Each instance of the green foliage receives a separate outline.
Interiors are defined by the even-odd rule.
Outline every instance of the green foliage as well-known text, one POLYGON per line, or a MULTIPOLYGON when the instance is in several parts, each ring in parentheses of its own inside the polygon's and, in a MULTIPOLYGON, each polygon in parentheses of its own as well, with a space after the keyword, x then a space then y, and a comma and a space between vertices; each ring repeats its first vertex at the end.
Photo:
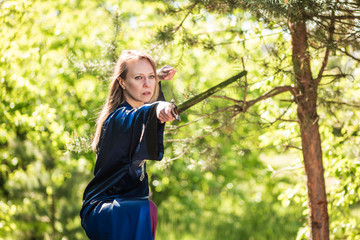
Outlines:
MULTIPOLYGON (((197 145, 197 150, 201 151, 201 155, 193 150, 179 161, 175 160, 168 169, 157 166, 151 167, 153 199, 159 206, 159 224, 158 235, 159 239, 180 239, 216 239, 221 238, 236 239, 240 238, 249 239, 269 239, 275 236, 280 239, 294 238, 298 229, 301 225, 301 204, 283 205, 278 199, 283 191, 294 183, 290 178, 284 177, 274 178, 259 159, 259 151, 251 152, 244 148, 250 139, 245 140, 238 144, 224 145, 220 144, 231 140, 227 134, 220 134, 215 137, 215 141, 210 140, 197 145), (175 176, 173 172, 179 172, 175 176)), ((236 130, 230 135, 236 139, 240 139, 236 130)), ((207 138, 214 138, 213 135, 207 138)))
MULTIPOLYGON (((228 72, 226 64, 231 63, 234 68, 240 69, 244 64, 249 73, 247 85, 240 82, 238 92, 224 91, 224 95, 238 101, 244 99, 243 89, 248 88, 246 99, 251 100, 278 86, 294 85, 291 55, 290 35, 287 26, 288 18, 308 20, 309 41, 312 69, 315 75, 320 69, 323 62, 325 47, 329 48, 331 54, 323 76, 319 91, 320 130, 323 141, 325 172, 329 205, 331 238, 355 239, 359 234, 358 224, 359 184, 356 178, 359 170, 358 160, 359 154, 355 146, 359 139, 358 128, 358 112, 359 76, 358 72, 359 61, 353 53, 360 42, 353 37, 358 36, 359 28, 352 24, 359 19, 350 15, 348 19, 343 16, 335 20, 335 32, 333 38, 329 40, 331 28, 330 16, 334 11, 338 14, 356 10, 356 4, 341 4, 331 1, 184 1, 179 1, 177 10, 184 13, 176 20, 182 25, 173 42, 177 46, 187 47, 181 50, 188 53, 198 51, 199 47, 208 50, 212 58, 224 59, 222 65, 211 64, 213 59, 205 58, 206 66, 200 67, 207 70, 199 71, 196 75, 205 76, 218 68, 218 72, 228 72), (185 14, 196 3, 196 7, 186 19, 185 14), (241 7, 252 12, 252 16, 237 7, 241 7), (339 40, 348 35, 346 42, 339 40), (321 16, 320 20, 313 16, 321 16)), ((301 141, 296 121, 296 107, 290 94, 282 94, 281 96, 258 103, 254 109, 248 109, 246 124, 255 124, 253 130, 248 132, 259 131, 259 136, 256 140, 265 152, 269 150, 283 153, 291 149, 301 149, 301 141), (258 130, 265 126, 266 130, 258 130)), ((285 206, 290 203, 303 205, 303 215, 308 216, 307 203, 307 194, 304 181, 299 179, 295 186, 289 188, 278 197, 285 206)), ((285 169, 299 169, 302 165, 299 152, 295 161, 288 163, 285 169)), ((202 123, 187 132, 198 138, 197 129, 205 128, 201 124, 210 125, 218 129, 214 123, 202 123)), ((298 233, 298 239, 308 238, 309 229, 304 218, 305 225, 298 233)), ((209 112, 220 109, 223 104, 231 105, 231 101, 219 105, 211 104, 211 110, 205 107, 195 110, 209 112)), ((238 131, 243 126, 230 121, 238 131)), ((297 171, 295 175, 302 179, 303 171, 297 171)), ((211 145, 211 140, 205 139, 202 143, 211 145)), ((216 119, 230 119, 221 115, 216 119)), ((238 139, 233 137, 225 141, 230 145, 231 139, 238 139)), ((184 62, 188 63, 189 59, 185 55, 184 62)), ((271 167, 274 173, 279 172, 271 167)), ((211 146, 213 153, 215 147, 211 146)))
POLYGON ((89 23, 88 14, 97 9, 93 4, 68 3, 62 6, 54 3, 35 1, 7 1, 2 3, 3 13, 0 19, 4 23, 1 35, 3 40, 0 48, 2 53, 1 66, 1 129, 1 203, 4 207, 0 217, 0 233, 6 239, 58 239, 62 236, 69 239, 84 238, 79 221, 75 219, 79 211, 83 189, 90 176, 92 154, 74 154, 66 151, 71 134, 75 131, 84 136, 93 126, 93 121, 89 121, 89 115, 97 105, 89 91, 95 91, 96 77, 86 76, 82 78, 79 69, 80 63, 75 63, 76 57, 86 60, 85 55, 89 58, 94 58, 89 53, 98 55, 99 48, 94 44, 97 40, 95 36, 86 39, 88 29, 81 26, 85 19, 89 23), (69 16, 69 10, 74 7, 75 11, 69 16), (75 18, 79 25, 72 24, 75 18))
MULTIPOLYGON (((273 1, 258 1, 251 6, 255 16, 240 8, 246 6, 247 1, 201 1, 195 6, 192 1, 27 1, 0 1, 0 54, 0 157, 0 235, 5 239, 86 239, 80 224, 79 212, 84 188, 91 178, 95 157, 88 149, 97 113, 107 94, 107 80, 117 55, 123 49, 145 49, 155 57, 159 65, 170 64, 179 69, 174 80, 163 84, 165 96, 180 103, 244 69, 249 72, 247 78, 237 82, 182 114, 182 122, 167 125, 165 138, 166 146, 165 160, 149 165, 152 198, 158 206, 159 220, 157 235, 159 239, 290 239, 306 237, 307 196, 300 152, 292 150, 301 146, 298 126, 296 122, 296 107, 289 92, 257 103, 243 113, 234 100, 253 100, 277 86, 293 84, 290 37, 281 20, 275 22, 272 15, 266 15, 273 7, 275 17, 282 17, 282 11, 290 6, 285 1, 269 6, 273 1), (262 9, 263 21, 257 20, 256 9, 262 9)), ((358 77, 333 77, 339 74, 356 76, 358 63, 334 52, 329 61, 327 75, 319 91, 319 109, 332 237, 354 239, 359 235, 359 152, 359 113, 353 110, 359 92, 358 77)), ((312 67, 318 71, 321 65, 322 50, 314 48, 312 52, 312 67)), ((311 36, 317 41, 325 38, 318 33, 311 36)), ((294 4, 301 1, 288 1, 294 4)))

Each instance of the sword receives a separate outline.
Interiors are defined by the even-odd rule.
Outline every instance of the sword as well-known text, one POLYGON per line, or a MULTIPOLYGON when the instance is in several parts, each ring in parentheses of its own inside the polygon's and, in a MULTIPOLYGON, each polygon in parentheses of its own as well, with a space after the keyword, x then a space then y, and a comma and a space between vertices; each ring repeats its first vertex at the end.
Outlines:
POLYGON ((170 100, 173 105, 173 107, 171 111, 174 117, 179 121, 181 121, 180 114, 189 108, 209 97, 215 93, 219 91, 235 81, 239 79, 247 74, 247 71, 244 70, 238 74, 233 76, 228 79, 209 89, 195 96, 176 106, 174 100, 170 100))

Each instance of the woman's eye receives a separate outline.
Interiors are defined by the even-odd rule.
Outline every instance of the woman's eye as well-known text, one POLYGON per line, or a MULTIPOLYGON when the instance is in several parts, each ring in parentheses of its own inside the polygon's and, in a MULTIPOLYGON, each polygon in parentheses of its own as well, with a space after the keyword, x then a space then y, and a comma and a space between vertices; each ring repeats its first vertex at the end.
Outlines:
POLYGON ((155 75, 150 75, 149 78, 151 79, 155 79, 155 75))
POLYGON ((141 80, 143 78, 140 76, 136 76, 135 79, 137 80, 141 80))

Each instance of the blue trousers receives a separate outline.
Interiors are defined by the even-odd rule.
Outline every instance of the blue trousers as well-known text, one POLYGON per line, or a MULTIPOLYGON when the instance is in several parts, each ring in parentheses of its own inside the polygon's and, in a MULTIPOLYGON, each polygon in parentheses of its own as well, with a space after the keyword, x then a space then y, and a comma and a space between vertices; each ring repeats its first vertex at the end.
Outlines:
POLYGON ((115 199, 107 199, 99 203, 88 215, 85 221, 85 230, 88 236, 92 240, 153 240, 155 236, 156 224, 156 215, 154 219, 154 206, 156 211, 156 207, 154 203, 146 199, 142 200, 138 200, 114 198, 115 199))

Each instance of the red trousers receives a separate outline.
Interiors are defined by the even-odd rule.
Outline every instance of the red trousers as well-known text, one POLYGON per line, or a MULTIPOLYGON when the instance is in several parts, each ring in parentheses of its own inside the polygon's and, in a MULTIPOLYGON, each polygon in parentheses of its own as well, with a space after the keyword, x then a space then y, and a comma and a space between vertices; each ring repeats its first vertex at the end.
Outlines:
POLYGON ((157 225, 157 208, 154 202, 150 200, 149 199, 150 210, 151 226, 151 227, 153 238, 155 240, 156 229, 157 225))

